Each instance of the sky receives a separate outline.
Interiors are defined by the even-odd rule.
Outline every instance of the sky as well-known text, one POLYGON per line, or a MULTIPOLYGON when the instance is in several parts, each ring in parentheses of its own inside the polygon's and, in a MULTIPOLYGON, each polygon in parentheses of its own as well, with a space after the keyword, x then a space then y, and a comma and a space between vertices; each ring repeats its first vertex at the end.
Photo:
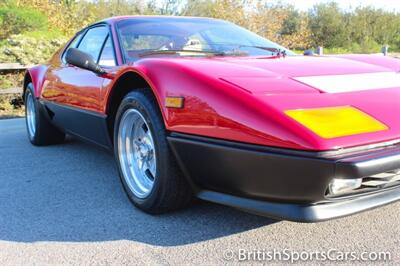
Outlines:
MULTIPOLYGON (((378 8, 382 8, 389 11, 393 11, 400 12, 400 0, 344 0, 335 0, 339 4, 341 8, 345 9, 349 9, 354 8, 358 6, 366 6, 370 5, 378 8)), ((299 9, 305 11, 312 7, 315 3, 331 2, 333 0, 283 0, 280 2, 291 4, 295 6, 299 9)))

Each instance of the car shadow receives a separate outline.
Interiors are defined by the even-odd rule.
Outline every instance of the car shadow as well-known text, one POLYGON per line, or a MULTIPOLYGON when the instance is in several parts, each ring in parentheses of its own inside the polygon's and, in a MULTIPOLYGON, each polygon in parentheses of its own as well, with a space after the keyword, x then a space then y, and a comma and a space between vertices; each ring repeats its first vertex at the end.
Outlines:
POLYGON ((45 147, 34 147, 29 144, 24 132, 7 136, 7 142, 0 150, 0 158, 8 158, 0 170, 0 240, 21 242, 54 241, 82 242, 93 241, 130 240, 158 246, 178 246, 228 236, 271 224, 277 221, 257 216, 219 205, 203 202, 198 202, 188 209, 158 216, 148 215, 133 207, 126 196, 118 178, 116 167, 112 155, 95 147, 70 138, 65 144, 45 147))

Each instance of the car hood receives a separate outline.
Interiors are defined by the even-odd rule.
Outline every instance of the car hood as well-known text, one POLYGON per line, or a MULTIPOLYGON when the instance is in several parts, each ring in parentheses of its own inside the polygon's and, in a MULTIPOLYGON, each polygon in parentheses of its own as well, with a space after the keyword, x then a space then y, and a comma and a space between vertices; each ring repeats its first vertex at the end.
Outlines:
MULTIPOLYGON (((375 55, 348 55, 344 56, 292 56, 284 58, 226 57, 187 58, 146 58, 135 65, 147 65, 143 72, 147 73, 155 85, 163 88, 164 93, 190 95, 210 105, 220 117, 233 120, 257 131, 257 135, 270 134, 272 129, 278 127, 280 133, 274 138, 280 138, 279 143, 266 138, 262 140, 243 140, 251 143, 311 150, 330 150, 372 144, 400 139, 400 77, 398 73, 400 69, 400 60, 388 57, 375 55), (369 115, 385 125, 387 129, 379 131, 326 139, 319 136, 287 115, 288 110, 321 108, 351 106, 369 115), (215 100, 221 93, 226 96, 215 100), (151 71, 159 70, 156 75, 151 71), (181 88, 175 84, 183 84, 181 88), (231 110, 225 106, 230 106, 231 110), (191 89, 187 90, 188 85, 191 89)), ((218 137, 218 134, 207 131, 206 136, 218 137)))
MULTIPOLYGON (((185 60, 184 67, 189 67, 198 74, 221 80, 250 94, 254 101, 262 102, 267 106, 278 111, 284 116, 285 110, 343 106, 352 106, 370 115, 386 125, 389 129, 377 132, 323 140, 315 137, 314 148, 322 150, 356 146, 363 145, 391 140, 400 139, 400 77, 398 73, 400 69, 400 60, 383 56, 352 55, 348 56, 320 57, 310 57, 298 56, 282 58, 215 58, 200 60, 185 60)), ((293 130, 299 132, 298 124, 293 122, 293 130)))
POLYGON ((400 71, 400 60, 382 56, 371 56, 365 55, 361 56, 353 55, 348 56, 322 57, 316 57, 294 56, 282 58, 270 57, 214 57, 206 59, 182 59, 177 61, 185 67, 235 85, 251 93, 295 93, 326 92, 335 93, 339 92, 394 87, 400 87, 400 77, 394 73, 400 71))

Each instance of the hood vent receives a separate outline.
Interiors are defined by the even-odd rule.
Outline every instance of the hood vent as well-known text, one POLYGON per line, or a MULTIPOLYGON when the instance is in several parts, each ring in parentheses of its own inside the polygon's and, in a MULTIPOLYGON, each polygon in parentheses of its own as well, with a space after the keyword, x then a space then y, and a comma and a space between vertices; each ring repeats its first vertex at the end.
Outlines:
POLYGON ((375 72, 373 73, 352 74, 317 76, 295 77, 293 79, 307 85, 319 90, 322 92, 333 93, 340 93, 358 91, 371 90, 375 89, 396 88, 400 88, 400 74, 395 72, 375 72))

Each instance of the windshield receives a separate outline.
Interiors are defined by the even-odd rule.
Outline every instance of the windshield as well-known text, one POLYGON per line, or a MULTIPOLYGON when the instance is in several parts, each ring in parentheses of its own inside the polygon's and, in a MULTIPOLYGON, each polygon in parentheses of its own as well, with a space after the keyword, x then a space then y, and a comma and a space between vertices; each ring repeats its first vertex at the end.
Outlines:
POLYGON ((132 61, 144 56, 205 56, 216 55, 221 56, 225 55, 234 56, 270 56, 283 54, 288 55, 295 55, 291 51, 252 32, 231 23, 219 20, 199 18, 186 18, 157 17, 153 18, 137 18, 120 21, 117 25, 117 30, 119 35, 121 46, 124 56, 127 61, 132 61))

